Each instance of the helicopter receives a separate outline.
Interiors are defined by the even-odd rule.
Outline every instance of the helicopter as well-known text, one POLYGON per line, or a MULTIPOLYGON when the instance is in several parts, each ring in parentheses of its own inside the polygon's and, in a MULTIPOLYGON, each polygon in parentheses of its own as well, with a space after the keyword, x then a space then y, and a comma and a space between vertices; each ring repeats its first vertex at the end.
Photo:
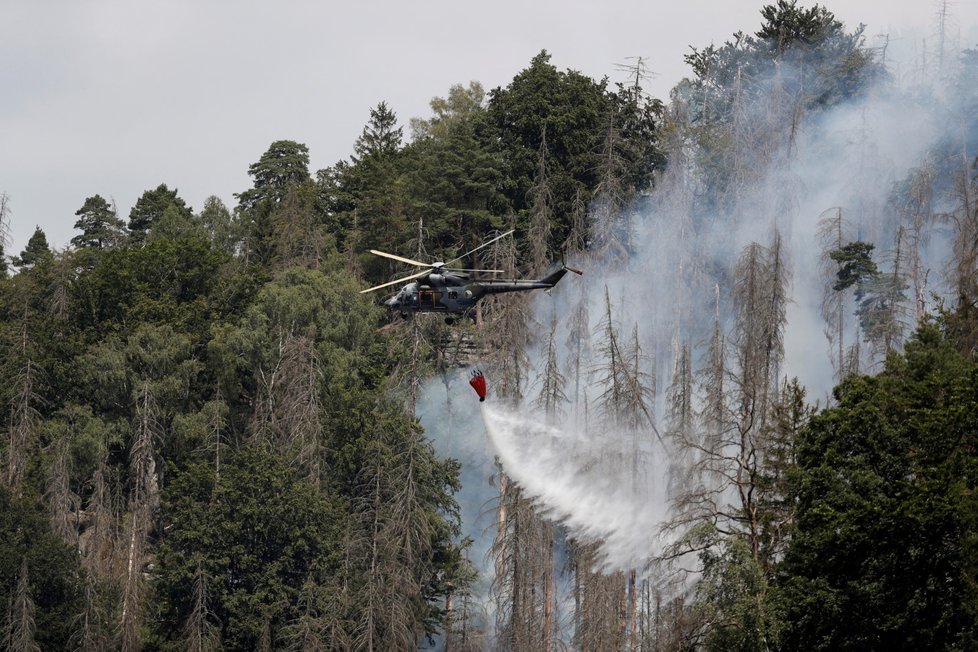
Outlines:
POLYGON ((397 312, 405 319, 417 313, 445 313, 445 322, 450 325, 455 323, 458 318, 469 313, 483 297, 493 294, 553 288, 569 270, 579 275, 583 272, 562 264, 543 278, 534 280, 506 279, 474 279, 469 276, 473 273, 488 274, 503 273, 503 270, 454 268, 452 264, 515 232, 510 230, 447 262, 426 263, 381 251, 371 249, 370 253, 421 268, 422 270, 361 291, 362 294, 406 282, 398 292, 383 303, 393 312, 397 312))

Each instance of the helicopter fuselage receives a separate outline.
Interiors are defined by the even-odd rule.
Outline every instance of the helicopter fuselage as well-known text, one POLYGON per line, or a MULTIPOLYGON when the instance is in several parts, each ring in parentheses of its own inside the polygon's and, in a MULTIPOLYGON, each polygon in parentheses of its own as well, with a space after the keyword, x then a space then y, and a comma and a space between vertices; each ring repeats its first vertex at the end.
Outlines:
POLYGON ((464 314, 476 305, 479 300, 490 294, 494 294, 541 289, 551 289, 565 275, 569 268, 563 267, 544 278, 537 280, 511 280, 495 279, 471 280, 464 274, 440 272, 434 272, 418 280, 410 282, 403 286, 398 293, 388 299, 385 303, 392 311, 399 311, 404 318, 413 313, 432 312, 447 313, 451 315, 464 314))

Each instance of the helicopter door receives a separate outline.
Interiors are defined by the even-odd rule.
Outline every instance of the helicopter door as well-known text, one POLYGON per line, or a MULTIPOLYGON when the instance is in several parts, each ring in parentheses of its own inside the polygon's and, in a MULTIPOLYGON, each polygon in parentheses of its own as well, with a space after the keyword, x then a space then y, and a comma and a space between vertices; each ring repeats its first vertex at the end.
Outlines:
POLYGON ((432 290, 423 290, 419 290, 419 307, 423 310, 435 310, 439 294, 432 290))

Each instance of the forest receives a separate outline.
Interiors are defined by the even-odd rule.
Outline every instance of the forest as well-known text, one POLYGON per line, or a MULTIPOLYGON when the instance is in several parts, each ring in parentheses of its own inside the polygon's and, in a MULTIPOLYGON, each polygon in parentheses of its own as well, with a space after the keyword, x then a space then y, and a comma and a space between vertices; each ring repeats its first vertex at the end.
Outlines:
MULTIPOLYGON (((917 70, 896 75, 885 52, 822 6, 777 0, 725 42, 690 48, 689 75, 663 100, 646 94, 647 62, 637 58, 621 84, 557 68, 544 49, 505 86, 455 85, 404 126, 385 100, 373 107, 348 159, 311 171, 306 144, 277 140, 247 169, 253 183, 227 204, 216 196, 193 208, 166 182, 146 190, 126 215, 100 193, 80 198, 70 245, 54 249, 39 227, 20 253, 0 249, 0 637, 5 650, 437 650, 590 651, 978 649, 978 47, 931 57, 917 70), (584 270, 552 291, 486 297, 471 318, 449 326, 437 314, 400 319, 363 290, 406 273, 398 262, 368 254, 373 248, 420 260, 449 260, 515 228, 465 262, 535 279, 560 260, 584 270), (476 365, 490 382, 483 412, 464 380, 476 365)), ((0 191, 0 232, 18 216, 0 191)))

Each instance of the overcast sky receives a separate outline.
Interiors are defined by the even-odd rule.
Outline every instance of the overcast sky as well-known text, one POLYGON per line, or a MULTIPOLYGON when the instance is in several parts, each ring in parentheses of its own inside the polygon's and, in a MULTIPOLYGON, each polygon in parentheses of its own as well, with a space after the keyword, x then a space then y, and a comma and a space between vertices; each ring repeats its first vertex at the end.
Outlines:
MULTIPOLYGON (((722 43, 737 31, 756 32, 765 0, 499 0, 477 4, 463 0, 257 1, 245 0, 170 0, 150 3, 139 0, 0 0, 0 191, 8 194, 10 211, 8 254, 20 252, 37 225, 45 231, 52 246, 63 248, 74 234, 75 211, 94 193, 115 201, 123 219, 142 192, 166 182, 197 211, 211 194, 234 206, 233 194, 252 187, 247 170, 276 139, 296 140, 309 146, 312 172, 349 157, 372 107, 385 100, 405 127, 411 117, 430 117, 429 100, 446 95, 452 84, 479 81, 487 90, 508 84, 544 48, 558 70, 574 69, 597 79, 626 80, 620 66, 643 56, 654 75, 647 89, 665 101, 672 86, 689 72, 682 59, 690 48, 722 43)), ((928 0, 832 0, 822 3, 851 29, 866 23, 867 45, 881 45, 889 35, 888 57, 899 73, 936 48, 939 3, 928 0)), ((949 47, 978 47, 978 1, 947 1, 949 47)))

